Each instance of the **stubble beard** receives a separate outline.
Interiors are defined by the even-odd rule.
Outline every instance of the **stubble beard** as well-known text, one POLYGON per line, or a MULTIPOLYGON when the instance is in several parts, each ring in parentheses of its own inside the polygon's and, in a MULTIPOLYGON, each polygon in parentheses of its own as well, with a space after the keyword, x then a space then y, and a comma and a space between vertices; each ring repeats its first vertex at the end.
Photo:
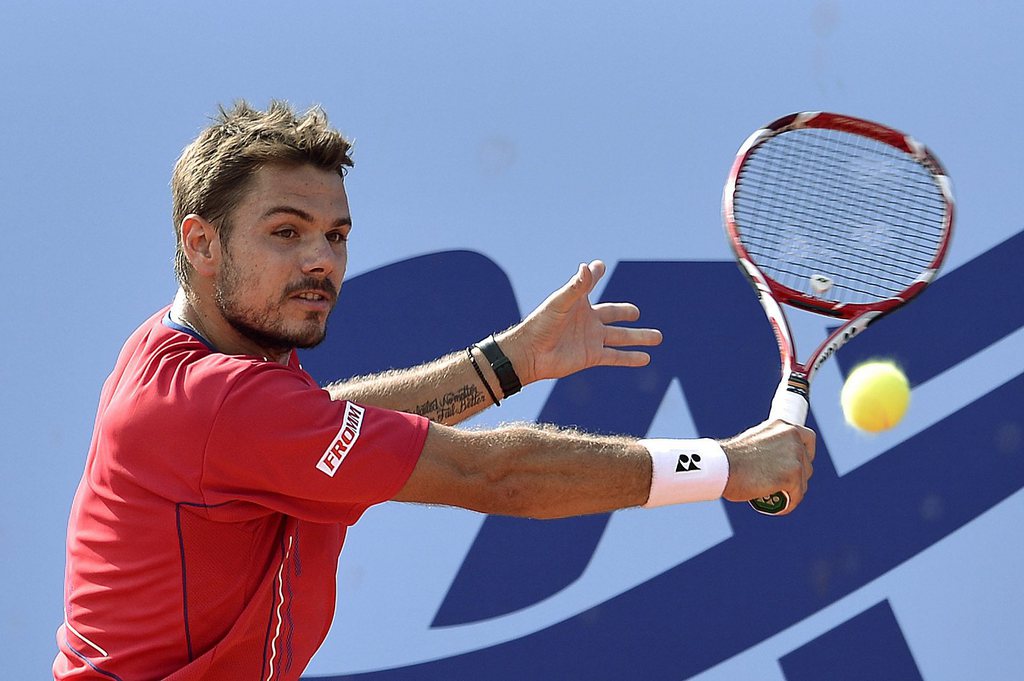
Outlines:
MULTIPOLYGON (((261 309, 243 306, 239 301, 239 294, 245 284, 237 269, 226 258, 224 265, 215 282, 215 300, 221 314, 234 330, 269 354, 283 354, 295 348, 306 349, 319 345, 326 338, 326 318, 321 322, 319 314, 312 312, 308 313, 305 321, 299 329, 287 329, 284 322, 275 305, 268 304, 261 309)), ((296 290, 323 288, 325 283, 314 280, 306 280, 288 288, 296 290)), ((286 303, 288 291, 282 297, 281 304, 286 303)))

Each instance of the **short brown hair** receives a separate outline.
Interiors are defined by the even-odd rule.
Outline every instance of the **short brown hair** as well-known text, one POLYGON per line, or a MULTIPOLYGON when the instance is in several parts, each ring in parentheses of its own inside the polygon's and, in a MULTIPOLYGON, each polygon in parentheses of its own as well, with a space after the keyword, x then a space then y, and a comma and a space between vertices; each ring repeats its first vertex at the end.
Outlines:
POLYGON ((274 164, 293 166, 308 164, 321 169, 335 171, 342 175, 354 163, 349 155, 351 144, 341 133, 330 127, 326 113, 317 105, 299 116, 287 102, 272 100, 264 113, 239 99, 229 111, 221 106, 212 124, 184 149, 174 168, 171 182, 173 207, 172 215, 176 237, 175 272, 180 284, 187 287, 191 266, 183 252, 181 236, 181 223, 188 214, 197 214, 214 224, 226 243, 231 227, 229 217, 244 195, 254 174, 262 167, 274 164))

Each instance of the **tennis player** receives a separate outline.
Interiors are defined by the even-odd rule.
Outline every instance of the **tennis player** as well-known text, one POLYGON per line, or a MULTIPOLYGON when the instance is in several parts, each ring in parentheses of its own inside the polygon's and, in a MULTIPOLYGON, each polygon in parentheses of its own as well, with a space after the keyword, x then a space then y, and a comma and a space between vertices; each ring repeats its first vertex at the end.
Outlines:
POLYGON ((661 343, 659 330, 615 326, 638 318, 639 310, 628 303, 591 305, 587 297, 605 270, 599 260, 584 265, 521 323, 449 356, 416 368, 320 386, 301 368, 295 350, 320 343, 344 278, 351 219, 344 181, 350 146, 317 108, 300 115, 276 101, 263 113, 242 102, 225 111, 184 150, 171 180, 180 289, 171 305, 150 316, 127 340, 103 389, 85 470, 73 503, 68 528, 64 623, 58 628, 54 679, 188 680, 211 679, 297 679, 326 635, 333 617, 337 563, 347 530, 369 506, 390 500, 452 505, 487 513, 550 518, 721 498, 742 501, 784 489, 797 506, 804 496, 814 454, 814 433, 778 422, 761 424, 729 440, 646 440, 599 436, 534 424, 470 431, 450 427, 537 380, 557 378, 597 365, 643 366, 650 358, 641 348, 661 343))

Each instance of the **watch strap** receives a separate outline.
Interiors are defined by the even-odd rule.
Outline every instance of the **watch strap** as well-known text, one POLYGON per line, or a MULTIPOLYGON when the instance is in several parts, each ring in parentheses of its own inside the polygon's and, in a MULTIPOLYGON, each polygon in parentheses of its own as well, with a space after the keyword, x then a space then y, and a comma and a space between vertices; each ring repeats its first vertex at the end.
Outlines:
POLYGON ((498 380, 504 397, 507 398, 519 392, 522 387, 521 382, 510 360, 500 348, 492 334, 476 345, 488 361, 498 380))

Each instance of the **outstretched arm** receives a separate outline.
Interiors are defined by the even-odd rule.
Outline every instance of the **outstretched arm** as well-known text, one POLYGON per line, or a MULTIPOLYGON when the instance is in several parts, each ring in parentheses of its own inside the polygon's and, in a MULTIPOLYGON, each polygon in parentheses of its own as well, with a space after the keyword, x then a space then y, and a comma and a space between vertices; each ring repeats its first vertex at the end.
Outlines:
POLYGON ((485 431, 463 431, 432 423, 420 460, 396 500, 457 506, 482 512, 523 517, 552 518, 597 513, 646 504, 658 505, 723 497, 732 501, 743 501, 780 490, 788 491, 793 502, 787 513, 802 502, 812 470, 815 442, 813 431, 776 421, 763 423, 725 441, 660 440, 655 442, 622 437, 597 436, 550 426, 526 424, 485 431), (699 450, 705 454, 699 465, 706 472, 712 470, 712 457, 722 457, 715 476, 703 477, 678 465, 678 453, 699 450))
MULTIPOLYGON (((638 307, 628 303, 590 304, 589 295, 606 270, 601 260, 582 265, 567 283, 553 293, 520 323, 495 336, 498 345, 509 359, 523 386, 544 379, 559 378, 592 366, 645 366, 650 360, 648 353, 633 348, 660 344, 662 336, 659 330, 616 326, 622 322, 635 321, 639 316, 638 307)), ((487 359, 478 348, 472 347, 417 367, 350 379, 326 386, 332 397, 423 415, 438 423, 456 424, 489 406, 506 397, 487 359), (477 363, 475 369, 469 353, 477 363)))

